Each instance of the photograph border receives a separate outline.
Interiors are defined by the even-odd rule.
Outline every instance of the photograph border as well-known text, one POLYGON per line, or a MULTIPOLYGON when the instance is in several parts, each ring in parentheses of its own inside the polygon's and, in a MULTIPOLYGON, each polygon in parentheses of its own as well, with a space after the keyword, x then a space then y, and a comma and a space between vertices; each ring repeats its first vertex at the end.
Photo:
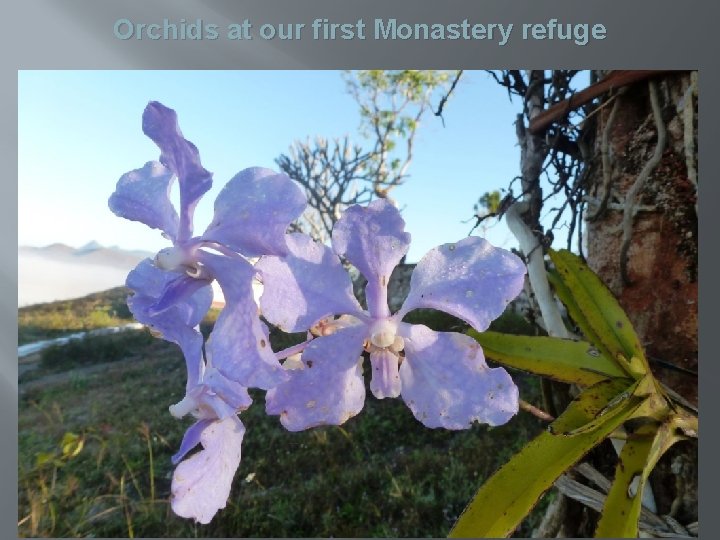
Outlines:
MULTIPOLYGON (((711 202, 719 200, 720 185, 712 180, 711 148, 720 142, 718 119, 720 80, 716 53, 711 53, 719 7, 708 2, 690 4, 667 0, 642 0, 619 4, 602 1, 459 1, 421 5, 415 0, 340 2, 335 0, 197 1, 154 1, 42 0, 9 4, 4 8, 3 43, 2 78, 2 154, 10 177, 18 175, 17 70, 142 69, 397 69, 591 68, 626 69, 699 69, 699 100, 702 119, 699 123, 699 176, 708 179, 700 188, 704 198, 699 217, 699 275, 705 277, 702 287, 699 348, 707 353, 718 346, 718 332, 712 329, 718 284, 706 277, 718 274, 718 254, 709 240, 719 224, 720 212, 713 211, 711 202), (457 22, 466 19, 482 22, 523 23, 544 22, 552 18, 571 23, 602 23, 607 29, 607 38, 580 46, 568 42, 510 39, 506 45, 481 41, 313 40, 285 41, 256 39, 242 42, 221 39, 210 41, 119 40, 113 33, 114 22, 124 17, 137 22, 204 18, 221 26, 248 19, 262 23, 307 22, 321 16, 337 22, 395 17, 406 22, 457 22)), ((9 458, 10 466, 0 469, 2 511, 11 514, 0 518, 0 534, 5 537, 17 536, 17 362, 12 359, 17 343, 17 277, 17 260, 6 256, 0 263, 0 348, 0 393, 2 405, 0 452, 9 458)), ((719 466, 710 458, 719 454, 717 426, 718 392, 712 392, 712 382, 720 380, 718 362, 705 361, 699 383, 708 430, 702 433, 699 452, 702 468, 701 492, 707 490, 719 466)), ((17 233, 17 182, 7 177, 0 187, 0 207, 3 223, 2 247, 9 252, 13 232, 17 233)), ((706 494, 700 497, 699 509, 703 530, 714 531, 717 517, 706 494)))

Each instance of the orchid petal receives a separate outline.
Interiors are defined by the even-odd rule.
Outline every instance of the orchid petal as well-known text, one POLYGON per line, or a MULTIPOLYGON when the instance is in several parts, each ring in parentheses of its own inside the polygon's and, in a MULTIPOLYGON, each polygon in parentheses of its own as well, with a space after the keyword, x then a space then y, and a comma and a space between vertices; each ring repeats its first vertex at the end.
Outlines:
MULTIPOLYGON (((225 404, 226 410, 234 412, 246 409, 251 405, 252 401, 245 387, 240 384, 225 377, 216 368, 208 367, 203 376, 203 383, 213 395, 214 399, 220 401, 225 404)), ((217 407, 213 406, 218 418, 223 418, 230 415, 228 412, 219 411, 217 407)))
POLYGON ((171 505, 174 512, 181 517, 192 518, 203 524, 209 523, 217 511, 225 507, 229 496, 234 475, 240 463, 241 457, 241 445, 245 431, 243 424, 235 415, 225 419, 212 422, 200 433, 200 439, 203 449, 178 465, 174 472, 171 487, 171 505))
POLYGON ((410 292, 399 314, 403 315, 416 308, 431 308, 447 312, 464 320, 478 331, 486 330, 492 320, 502 314, 508 303, 522 291, 526 269, 522 260, 511 252, 495 247, 481 237, 468 237, 454 244, 444 244, 429 251, 417 265, 411 277, 410 292))
POLYGON ((391 397, 398 397, 401 392, 401 383, 398 366, 399 358, 397 354, 391 351, 384 349, 369 354, 372 368, 372 377, 370 385, 370 390, 376 398, 381 399, 391 397))
POLYGON ((202 351, 203 339, 201 334, 194 328, 206 314, 212 302, 212 289, 207 283, 201 288, 182 298, 178 298, 176 302, 160 313, 154 309, 159 299, 175 280, 186 279, 184 275, 161 270, 154 266, 150 259, 144 259, 128 275, 126 285, 135 292, 127 301, 128 307, 138 321, 158 331, 164 339, 179 345, 184 355, 188 372, 187 389, 192 388, 199 380, 202 372, 203 358, 202 351))
POLYGON ((216 322, 206 345, 208 364, 216 368, 226 377, 246 387, 271 388, 288 378, 271 349, 267 327, 260 321, 252 290, 252 279, 256 270, 244 259, 225 257, 199 251, 198 258, 211 272, 217 280, 222 290, 226 303, 216 322))
POLYGON ((166 318, 170 319, 175 318, 179 323, 192 327, 196 326, 203 319, 211 305, 213 296, 212 289, 208 281, 191 278, 184 273, 167 271, 156 267, 149 258, 140 262, 129 274, 126 280, 127 287, 133 290, 135 294, 153 300, 146 315, 151 317, 158 314, 172 306, 174 309, 172 315, 166 318), (160 302, 162 310, 156 308, 160 302))
POLYGON ((405 224, 398 210, 390 203, 382 198, 372 202, 366 207, 355 205, 348 208, 334 227, 332 235, 333 249, 342 257, 347 258, 367 279, 366 295, 368 310, 373 317, 385 317, 389 315, 387 303, 387 287, 392 271, 409 249, 410 234, 403 231, 405 224))
POLYGON ((361 308, 353 293, 351 280, 347 272, 330 248, 315 242, 307 235, 296 233, 287 235, 288 256, 282 258, 273 256, 261 258, 255 266, 262 276, 264 291, 260 301, 261 312, 266 319, 286 332, 298 332, 309 328, 320 320, 329 316, 341 314, 355 314, 360 312, 361 308))
MULTIPOLYGON (((191 298, 196 292, 211 285, 209 280, 194 278, 187 275, 180 274, 178 278, 172 281, 168 282, 162 294, 156 301, 151 308, 151 314, 158 314, 173 306, 183 303, 187 299, 191 298)), ((194 320, 199 314, 193 310, 192 315, 188 314, 194 320)), ((198 324, 204 315, 194 324, 198 324)))
POLYGON ((280 420, 284 427, 290 431, 299 431, 321 425, 340 425, 360 412, 364 404, 365 394, 365 387, 359 360, 366 331, 364 324, 341 329, 328 336, 315 338, 302 354, 303 368, 290 371, 290 380, 270 390, 266 395, 266 413, 273 415, 280 415, 280 420))
POLYGON ((186 327, 177 333, 173 341, 181 348, 186 364, 187 377, 186 384, 186 389, 191 387, 199 381, 203 367, 203 356, 202 352, 203 340, 202 334, 196 330, 186 327))
POLYGON ((192 218, 197 201, 212 187, 212 174, 202 167, 198 150, 194 144, 184 138, 178 124, 176 112, 158 102, 150 102, 143 113, 142 122, 143 132, 154 141, 161 151, 160 162, 178 177, 180 189, 180 222, 177 241, 182 242, 192 236, 192 218))
POLYGON ((302 354, 302 361, 312 368, 316 363, 327 364, 330 368, 341 369, 347 369, 354 365, 361 354, 368 330, 366 324, 353 324, 344 327, 329 335, 314 339, 305 349, 302 354), (308 362, 314 362, 311 366, 308 362))
POLYGON ((407 325, 404 332, 406 357, 400 368, 400 376, 402 384, 402 397, 417 419, 426 426, 432 428, 440 427, 453 430, 466 429, 475 421, 492 425, 505 424, 518 410, 519 391, 504 368, 490 368, 486 365, 483 353, 478 343, 467 335, 456 333, 435 332, 422 325, 407 325))
POLYGON ((108 203, 110 210, 118 216, 130 220, 141 222, 152 228, 159 229, 166 233, 170 238, 175 239, 178 227, 178 215, 170 200, 169 193, 173 178, 172 172, 157 162, 147 162, 143 168, 131 171, 123 175, 119 180, 115 191, 110 197, 108 203))
POLYGON ((328 367, 294 370, 289 381, 268 391, 266 398, 266 413, 279 416, 282 424, 288 431, 299 431, 322 425, 341 425, 362 410, 365 398, 365 389, 361 366, 357 363, 351 368, 339 371, 328 367))
POLYGON ((148 315, 152 310, 155 299, 136 294, 128 298, 127 303, 135 319, 151 328, 160 334, 163 339, 176 344, 181 348, 186 363, 187 373, 187 389, 192 388, 200 379, 202 373, 203 359, 202 349, 203 345, 203 337, 201 333, 191 327, 181 323, 176 315, 178 308, 172 308, 154 316, 148 315))
POLYGON ((285 174, 279 174, 269 169, 255 167, 242 170, 226 184, 215 200, 215 216, 202 237, 206 241, 220 243, 249 257, 264 255, 283 255, 287 253, 285 234, 289 225, 301 215, 306 206, 306 198, 298 186, 285 174))
POLYGON ((177 465, 185 456, 190 451, 198 444, 200 443, 201 434, 207 426, 214 421, 210 419, 201 419, 187 429, 184 435, 178 452, 171 457, 172 465, 177 465))

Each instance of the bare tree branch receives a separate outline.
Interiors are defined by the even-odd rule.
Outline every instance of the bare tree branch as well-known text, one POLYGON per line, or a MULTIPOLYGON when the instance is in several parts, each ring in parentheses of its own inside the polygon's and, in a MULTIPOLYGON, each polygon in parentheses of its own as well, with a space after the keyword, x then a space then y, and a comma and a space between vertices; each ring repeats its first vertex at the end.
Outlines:
POLYGON ((331 141, 319 137, 312 141, 297 141, 291 146, 289 154, 283 154, 276 159, 277 164, 283 172, 302 186, 307 196, 309 208, 303 216, 296 228, 309 234, 319 241, 324 242, 329 240, 333 226, 347 206, 354 204, 365 204, 372 199, 372 189, 367 185, 373 181, 369 154, 356 145, 352 145, 347 137, 331 141))

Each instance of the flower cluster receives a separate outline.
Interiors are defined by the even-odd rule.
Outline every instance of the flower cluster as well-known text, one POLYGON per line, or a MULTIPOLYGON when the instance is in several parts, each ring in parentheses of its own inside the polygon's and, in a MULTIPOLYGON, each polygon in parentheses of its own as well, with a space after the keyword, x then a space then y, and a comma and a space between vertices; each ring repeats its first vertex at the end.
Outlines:
POLYGON ((174 513, 206 524, 226 504, 240 457, 245 428, 237 415, 252 404, 247 388, 267 389, 266 410, 292 432, 330 423, 338 426, 361 411, 366 396, 362 373, 362 352, 368 352, 372 373, 370 391, 378 398, 401 396, 418 420, 430 428, 465 429, 475 421, 495 425, 506 423, 518 410, 518 390, 503 368, 488 368, 478 342, 463 334, 438 332, 402 321, 405 315, 418 307, 441 310, 463 319, 478 331, 485 330, 522 288, 526 268, 518 257, 475 236, 432 249, 417 265, 412 275, 410 293, 401 309, 392 315, 388 307, 388 283, 393 269, 408 251, 410 239, 398 210, 384 199, 347 209, 332 231, 332 248, 317 243, 304 234, 285 232, 304 210, 307 202, 300 188, 286 176, 261 167, 242 170, 227 183, 215 201, 213 220, 201 236, 193 236, 193 216, 196 205, 212 184, 212 174, 202 166, 197 148, 182 136, 174 110, 152 101, 143 113, 143 132, 160 147, 160 159, 122 176, 108 202, 114 214, 161 230, 172 245, 140 263, 127 277, 127 286, 134 292, 127 302, 135 318, 181 348, 188 368, 185 395, 169 412, 179 418, 189 414, 197 420, 189 427, 172 462, 176 464, 171 487, 171 502, 174 513), (268 328, 260 319, 251 284, 256 277, 264 284, 259 309, 268 322, 287 332, 308 331, 309 340, 287 351, 273 352, 268 328), (213 280, 222 288, 226 303, 206 344, 197 326, 211 305, 213 280), (340 258, 355 266, 367 279, 367 310, 363 310, 352 293, 352 282, 340 258), (174 207, 168 195, 175 178, 179 186, 179 210, 174 207), (200 443, 202 450, 184 459, 200 443), (248 259, 260 257, 254 266, 248 259))

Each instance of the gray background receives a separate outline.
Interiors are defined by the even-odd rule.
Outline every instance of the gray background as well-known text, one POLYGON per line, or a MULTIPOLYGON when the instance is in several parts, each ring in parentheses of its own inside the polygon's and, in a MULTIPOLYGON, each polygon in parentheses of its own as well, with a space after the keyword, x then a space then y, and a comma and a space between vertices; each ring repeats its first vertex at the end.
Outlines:
MULTIPOLYGON (((718 129, 718 85, 717 38, 718 7, 700 3, 663 0, 635 0, 631 2, 508 0, 448 0, 431 4, 413 0, 293 0, 232 1, 144 0, 27 0, 3 7, 2 31, 1 149, 6 172, 0 183, 0 214, 5 233, 0 236, 3 253, 15 253, 17 225, 17 71, 21 69, 258 69, 421 68, 624 68, 699 69, 701 102, 699 173, 706 180, 701 187, 700 270, 702 285, 700 347, 707 357, 702 363, 701 387, 703 418, 701 457, 703 481, 700 511, 703 532, 715 530, 715 518, 707 488, 718 475, 713 458, 719 455, 717 431, 718 363, 710 354, 718 345, 713 303, 717 298, 717 284, 711 279, 719 271, 712 233, 718 229, 718 212, 712 209, 719 190, 713 161, 709 159, 720 140, 718 129), (603 23, 607 29, 607 38, 582 47, 563 41, 523 41, 516 27, 508 44, 502 47, 487 41, 313 41, 307 33, 302 41, 230 41, 221 37, 224 26, 249 18, 256 28, 263 23, 309 23, 320 16, 340 23, 396 17, 402 22, 449 23, 468 18, 472 22, 513 24, 544 22, 553 17, 568 23, 603 23), (220 26, 221 38, 214 41, 121 41, 113 36, 113 24, 120 17, 144 23, 201 19, 220 26)), ((0 537, 17 537, 17 359, 17 266, 15 257, 0 258, 0 402, 2 406, 0 452, 7 460, 0 470, 0 537)))

